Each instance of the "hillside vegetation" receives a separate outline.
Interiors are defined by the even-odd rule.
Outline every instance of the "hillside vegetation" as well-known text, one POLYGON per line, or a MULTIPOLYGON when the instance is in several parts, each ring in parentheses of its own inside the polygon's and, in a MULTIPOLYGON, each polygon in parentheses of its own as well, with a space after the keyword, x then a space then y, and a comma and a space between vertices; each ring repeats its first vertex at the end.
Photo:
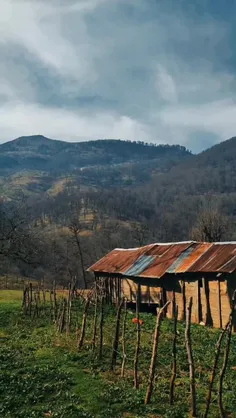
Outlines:
POLYGON ((0 251, 1 265, 0 274, 17 274, 38 279, 45 277, 49 280, 56 280, 61 283, 66 283, 72 275, 77 277, 80 287, 84 285, 84 270, 115 247, 127 248, 140 246, 154 242, 168 242, 192 239, 198 219, 203 211, 216 213, 221 233, 210 235, 227 241, 236 239, 236 186, 235 182, 236 152, 236 138, 226 141, 198 155, 192 155, 185 148, 178 146, 158 146, 122 141, 105 140, 74 144, 51 140, 37 136, 17 139, 0 147, 1 155, 14 157, 19 162, 20 170, 4 167, 8 174, 0 177, 0 192, 2 200, 0 207, 0 251), (58 156, 66 161, 68 150, 80 149, 80 153, 74 155, 78 162, 77 168, 67 172, 50 171, 50 164, 56 161, 58 156), (43 165, 44 171, 27 167, 29 154, 36 159, 38 155, 49 162, 43 165))
MULTIPOLYGON (((150 405, 143 405, 148 383, 148 373, 152 352, 152 342, 155 323, 155 315, 140 313, 143 323, 141 331, 141 347, 138 365, 139 390, 133 389, 133 365, 136 337, 136 326, 131 322, 135 315, 132 311, 128 311, 126 332, 127 348, 127 358, 124 378, 120 377, 122 357, 121 338, 119 347, 115 371, 111 372, 111 358, 116 318, 115 308, 105 306, 103 354, 99 359, 99 333, 97 337, 95 350, 91 350, 94 318, 94 307, 90 305, 83 348, 79 350, 76 341, 80 334, 84 307, 79 300, 73 302, 70 334, 57 332, 50 318, 50 306, 40 312, 40 317, 23 315, 18 292, 9 299, 6 291, 0 291, 0 313, 1 317, 0 334, 1 343, 0 348, 1 370, 0 379, 0 416, 6 418, 47 417, 70 418, 101 418, 105 417, 122 418, 160 418, 183 418, 188 417, 190 408, 189 373, 184 337, 185 323, 178 323, 177 350, 177 374, 175 386, 175 401, 173 406, 169 406, 169 393, 172 359, 173 324, 172 320, 163 320, 158 350, 155 386, 150 405)), ((192 328, 193 351, 196 371, 197 409, 200 417, 203 413, 206 405, 206 397, 209 384, 209 378, 214 360, 215 346, 220 332, 195 325, 192 328)), ((228 416, 234 417, 236 407, 235 364, 236 360, 235 351, 231 349, 224 382, 223 401, 228 416)), ((217 385, 219 378, 219 369, 222 365, 223 357, 222 351, 213 391, 212 402, 208 417, 215 418, 219 416, 217 401, 217 385)), ((235 335, 230 346, 235 346, 235 335)))
POLYGON ((77 184, 93 187, 120 187, 135 186, 151 180, 153 174, 169 171, 172 166, 192 155, 185 148, 177 145, 173 146, 148 144, 141 142, 134 142, 118 140, 102 140, 74 143, 52 140, 40 135, 21 137, 9 142, 0 145, 0 194, 6 198, 12 198, 21 192, 28 196, 46 192, 53 193, 69 181, 74 180, 77 184))

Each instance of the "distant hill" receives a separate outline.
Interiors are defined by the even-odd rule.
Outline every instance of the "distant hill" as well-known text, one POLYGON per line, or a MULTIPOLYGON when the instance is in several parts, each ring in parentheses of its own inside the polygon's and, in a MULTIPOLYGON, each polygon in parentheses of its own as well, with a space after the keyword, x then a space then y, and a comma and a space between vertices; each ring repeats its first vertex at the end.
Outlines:
POLYGON ((175 158, 180 159, 190 153, 183 147, 178 145, 175 146, 146 144, 141 142, 133 142, 118 140, 101 140, 73 143, 55 140, 50 139, 40 135, 21 137, 9 142, 0 145, 0 165, 2 170, 11 171, 19 171, 19 169, 28 169, 48 171, 59 170, 68 172, 77 169, 89 166, 108 165, 157 159, 161 160, 175 158))
POLYGON ((170 192, 175 190, 174 194, 179 192, 188 194, 189 195, 196 195, 208 193, 221 194, 236 193, 236 137, 232 138, 214 146, 191 158, 184 161, 174 167, 162 178, 156 178, 154 182, 158 188, 162 185, 169 189, 170 192))
POLYGON ((174 165, 192 155, 185 147, 178 145, 157 145, 144 143, 110 139, 73 143, 49 139, 41 135, 21 137, 0 145, 0 191, 5 195, 14 195, 17 190, 21 190, 25 192, 36 193, 49 190, 52 186, 55 190, 55 182, 60 181, 64 178, 72 177, 81 184, 97 187, 126 186, 141 184, 151 180, 153 173, 167 172, 174 165))

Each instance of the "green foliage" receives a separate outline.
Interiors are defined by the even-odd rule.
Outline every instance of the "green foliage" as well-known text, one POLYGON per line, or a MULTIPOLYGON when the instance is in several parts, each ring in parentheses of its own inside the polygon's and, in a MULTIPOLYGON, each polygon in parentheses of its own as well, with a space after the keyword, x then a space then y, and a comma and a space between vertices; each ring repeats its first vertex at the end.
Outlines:
POLYGON ((1 167, 0 174, 7 174, 17 172, 24 170, 39 170, 49 173, 67 173, 81 168, 84 169, 91 166, 101 167, 109 165, 117 165, 126 163, 141 162, 155 159, 160 160, 160 165, 163 160, 168 166, 168 160, 178 160, 190 154, 183 146, 176 146, 148 144, 143 142, 136 142, 117 140, 102 140, 74 143, 52 140, 39 135, 22 137, 10 142, 0 145, 0 157, 1 167))
MULTIPOLYGON (((171 349, 173 324, 171 320, 163 320, 159 346, 155 387, 151 405, 144 406, 144 400, 147 384, 148 372, 152 349, 152 341, 155 319, 152 314, 140 313, 144 322, 141 332, 141 351, 139 361, 139 374, 140 388, 136 392, 133 388, 133 361, 135 345, 135 327, 132 321, 134 313, 128 311, 127 326, 127 365, 124 379, 119 378, 122 355, 120 346, 115 373, 110 371, 111 351, 115 320, 115 307, 105 307, 104 339, 104 355, 102 360, 98 360, 98 351, 91 351, 91 342, 93 322, 93 307, 90 306, 84 346, 81 352, 77 350, 75 342, 75 329, 80 330, 83 310, 83 306, 80 301, 74 301, 72 307, 72 324, 71 335, 67 339, 64 334, 58 335, 53 325, 51 325, 49 311, 34 319, 21 314, 19 302, 10 303, 0 303, 0 362, 1 366, 0 383, 0 416, 9 418, 32 417, 43 417, 51 411, 52 417, 69 418, 82 417, 86 418, 103 417, 125 418, 158 417, 189 417, 189 384, 187 358, 184 342, 184 324, 178 323, 177 359, 178 363, 174 406, 169 407, 169 384, 171 372, 171 349)), ((206 396, 216 343, 219 331, 192 325, 193 348, 196 371, 197 401, 199 416, 204 411, 206 396)), ((224 404, 228 412, 232 415, 236 409, 236 389, 234 368, 236 360, 235 348, 236 340, 234 335, 224 386, 224 404)), ((218 417, 217 398, 217 381, 215 382, 209 418, 218 417)))

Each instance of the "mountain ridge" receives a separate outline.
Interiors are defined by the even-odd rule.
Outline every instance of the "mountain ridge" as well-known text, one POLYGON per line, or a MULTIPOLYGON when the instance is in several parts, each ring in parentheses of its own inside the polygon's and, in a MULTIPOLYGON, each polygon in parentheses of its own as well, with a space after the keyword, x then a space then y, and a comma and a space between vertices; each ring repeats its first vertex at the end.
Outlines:
POLYGON ((142 160, 151 160, 155 158, 163 158, 167 154, 174 157, 180 157, 190 155, 190 152, 184 147, 177 145, 161 145, 149 144, 142 142, 135 142, 111 139, 77 142, 66 142, 48 138, 41 135, 36 135, 32 136, 24 136, 0 145, 0 165, 6 170, 12 170, 15 162, 17 169, 39 169, 49 171, 55 169, 69 171, 86 166, 101 165, 121 163, 142 160))

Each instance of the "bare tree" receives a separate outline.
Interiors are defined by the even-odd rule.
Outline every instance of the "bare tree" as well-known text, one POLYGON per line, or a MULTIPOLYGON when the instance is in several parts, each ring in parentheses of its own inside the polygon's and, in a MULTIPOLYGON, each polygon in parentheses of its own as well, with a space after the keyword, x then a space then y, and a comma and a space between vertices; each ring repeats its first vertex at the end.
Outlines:
POLYGON ((0 256, 2 260, 14 260, 21 261, 28 264, 36 265, 40 263, 40 247, 41 241, 39 232, 36 225, 34 225, 28 211, 25 201, 21 200, 12 205, 4 203, 0 205, 0 256))
POLYGON ((82 231, 82 226, 79 220, 80 219, 75 219, 70 223, 69 228, 69 229, 72 235, 77 246, 78 252, 80 259, 82 271, 83 280, 84 284, 84 288, 86 289, 88 288, 86 276, 84 260, 81 243, 80 235, 81 229, 82 231))
POLYGON ((217 202, 215 206, 211 201, 205 204, 200 212, 195 225, 192 230, 191 235, 192 239, 199 241, 214 242, 218 242, 222 240, 226 234, 228 229, 228 221, 227 217, 223 215, 217 204, 217 202))

